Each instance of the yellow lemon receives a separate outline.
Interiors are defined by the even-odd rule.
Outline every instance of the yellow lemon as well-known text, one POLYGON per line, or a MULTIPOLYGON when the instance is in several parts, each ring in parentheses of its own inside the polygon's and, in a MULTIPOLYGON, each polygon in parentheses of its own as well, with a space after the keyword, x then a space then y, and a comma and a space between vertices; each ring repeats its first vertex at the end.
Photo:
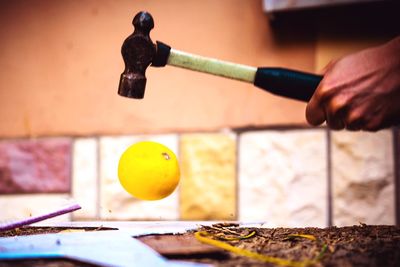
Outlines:
POLYGON ((180 177, 180 173, 178 161, 176 155, 164 145, 154 142, 146 141, 139 142, 127 148, 120 158, 118 168, 118 175, 120 183, 126 191, 138 199, 147 200, 158 200, 166 197, 172 193, 178 185, 180 177))

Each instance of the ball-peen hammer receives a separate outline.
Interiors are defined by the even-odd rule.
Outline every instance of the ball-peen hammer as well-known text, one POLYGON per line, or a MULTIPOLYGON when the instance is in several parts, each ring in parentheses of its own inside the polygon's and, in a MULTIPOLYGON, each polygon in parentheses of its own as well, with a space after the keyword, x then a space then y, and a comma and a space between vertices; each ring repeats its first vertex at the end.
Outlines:
POLYGON ((158 41, 154 44, 150 38, 149 34, 154 25, 153 17, 148 12, 140 12, 133 18, 134 32, 123 43, 121 51, 125 65, 125 69, 120 78, 118 91, 119 95, 132 98, 140 99, 144 97, 146 81, 145 72, 149 65, 156 67, 162 67, 166 65, 170 65, 238 80, 252 83, 256 86, 269 92, 277 95, 303 101, 308 101, 311 97, 322 79, 322 76, 302 72, 283 68, 259 67, 258 68, 205 57, 176 50, 163 43, 158 41))

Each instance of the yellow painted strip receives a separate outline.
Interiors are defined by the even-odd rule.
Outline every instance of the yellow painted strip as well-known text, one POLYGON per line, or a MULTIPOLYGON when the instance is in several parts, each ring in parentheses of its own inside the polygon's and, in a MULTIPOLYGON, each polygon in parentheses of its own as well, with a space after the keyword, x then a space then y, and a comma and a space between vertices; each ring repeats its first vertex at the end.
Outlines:
POLYGON ((304 267, 309 266, 316 263, 316 260, 295 261, 269 256, 264 255, 254 252, 239 248, 228 244, 208 237, 209 235, 206 231, 195 232, 195 238, 201 242, 218 247, 236 254, 239 255, 258 260, 268 263, 276 264, 280 266, 295 267, 304 267))
POLYGON ((87 232, 83 229, 65 229, 67 230, 63 230, 57 233, 67 233, 82 232, 87 232))
POLYGON ((312 235, 306 234, 290 234, 288 235, 289 239, 291 237, 299 237, 308 239, 314 241, 316 241, 316 237, 312 235))

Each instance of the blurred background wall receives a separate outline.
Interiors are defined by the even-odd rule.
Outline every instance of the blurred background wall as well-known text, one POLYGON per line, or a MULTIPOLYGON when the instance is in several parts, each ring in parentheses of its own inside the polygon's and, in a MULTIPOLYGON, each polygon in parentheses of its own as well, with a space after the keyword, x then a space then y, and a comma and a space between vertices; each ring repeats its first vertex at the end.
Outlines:
POLYGON ((43 209, 56 206, 72 197, 83 206, 83 210, 61 220, 226 220, 266 221, 270 226, 321 226, 366 223, 392 224, 399 223, 399 202, 396 169, 398 165, 396 145, 399 138, 396 128, 373 133, 330 132, 325 127, 310 128, 303 117, 306 104, 273 96, 248 84, 171 67, 147 69, 146 94, 144 100, 133 100, 117 96, 119 77, 124 68, 120 50, 123 41, 133 30, 131 20, 138 11, 147 10, 154 16, 155 27, 151 34, 153 41, 160 40, 179 50, 249 65, 286 67, 311 72, 320 72, 328 62, 355 51, 384 43, 399 34, 398 4, 394 1, 384 1, 273 12, 260 0, 148 1, 77 1, 0 1, 0 204, 0 219, 30 215, 43 209), (116 168, 121 153, 130 145, 140 140, 154 140, 165 144, 178 154, 181 162, 182 178, 179 188, 173 195, 161 201, 145 202, 134 199, 124 192, 118 182, 116 168))

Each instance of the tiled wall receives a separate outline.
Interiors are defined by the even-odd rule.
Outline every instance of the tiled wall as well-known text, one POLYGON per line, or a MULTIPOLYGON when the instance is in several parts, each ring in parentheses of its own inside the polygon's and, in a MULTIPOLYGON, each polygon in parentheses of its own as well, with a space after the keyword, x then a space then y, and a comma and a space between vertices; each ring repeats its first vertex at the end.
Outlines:
POLYGON ((313 226, 324 227, 331 224, 339 226, 357 224, 361 222, 371 224, 396 224, 396 212, 394 146, 397 137, 391 129, 373 133, 330 132, 322 128, 312 129, 269 129, 250 131, 226 131, 214 133, 205 133, 129 136, 104 136, 89 138, 47 138, 19 140, 3 139, 0 143, 0 220, 31 215, 60 205, 69 198, 74 199, 84 208, 70 216, 65 216, 57 220, 233 220, 265 222, 269 226, 313 226), (141 140, 152 140, 165 144, 179 156, 182 176, 179 187, 171 196, 159 201, 142 201, 135 199, 123 190, 117 179, 117 166, 120 155, 128 146, 141 140))

